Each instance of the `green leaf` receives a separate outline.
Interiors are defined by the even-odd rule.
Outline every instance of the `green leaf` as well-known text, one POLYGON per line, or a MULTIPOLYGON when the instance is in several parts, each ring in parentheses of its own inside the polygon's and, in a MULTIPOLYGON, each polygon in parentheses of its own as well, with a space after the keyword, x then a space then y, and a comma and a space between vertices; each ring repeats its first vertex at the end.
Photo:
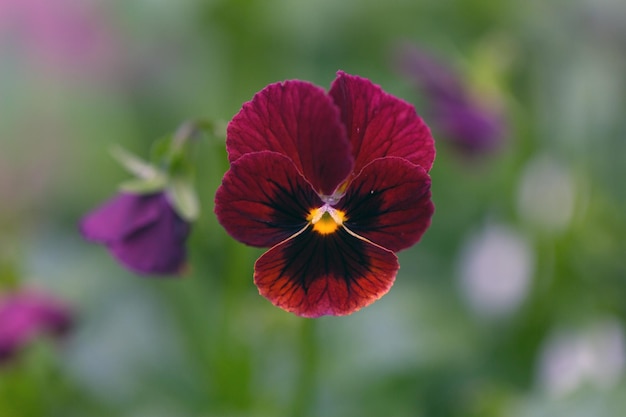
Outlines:
POLYGON ((190 165, 188 152, 188 148, 184 146, 180 147, 174 146, 174 142, 175 138, 171 136, 166 136, 154 142, 151 148, 151 160, 154 165, 159 167, 163 170, 167 171, 168 175, 173 176, 180 176, 189 175, 190 165))
POLYGON ((198 198, 194 188, 186 178, 179 178, 181 177, 172 179, 169 183, 167 191, 169 197, 176 211, 181 217, 187 221, 193 221, 198 218, 200 209, 198 198))
POLYGON ((164 175, 157 173, 156 177, 145 179, 140 178, 138 179, 133 179, 126 181, 122 182, 119 186, 120 190, 129 192, 137 194, 148 194, 156 192, 161 190, 165 188, 167 183, 167 179, 164 175))
POLYGON ((163 162, 168 160, 171 146, 172 136, 168 135, 155 140, 152 144, 150 151, 151 161, 155 164, 159 165, 163 164, 163 162))
POLYGON ((158 169, 154 166, 121 147, 116 145, 117 146, 112 147, 110 151, 112 155, 123 167, 136 176, 143 179, 152 179, 161 175, 158 169))

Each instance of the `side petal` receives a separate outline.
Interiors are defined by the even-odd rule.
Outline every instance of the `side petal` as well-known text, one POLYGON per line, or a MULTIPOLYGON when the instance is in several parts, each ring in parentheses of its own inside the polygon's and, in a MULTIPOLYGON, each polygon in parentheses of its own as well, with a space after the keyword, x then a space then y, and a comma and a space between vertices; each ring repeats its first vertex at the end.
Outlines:
POLYGON ((378 86, 366 79, 339 71, 329 93, 341 111, 341 117, 347 128, 355 159, 354 174, 357 175, 363 167, 376 158, 391 156, 401 157, 421 166, 428 172, 432 166, 435 155, 434 140, 428 127, 418 115, 412 105, 385 92, 378 86))
POLYGON ((402 158, 388 157, 375 160, 365 167, 361 172, 349 185, 345 195, 335 207, 345 213, 346 218, 344 225, 353 232, 373 242, 394 252, 410 247, 418 241, 430 224, 434 209, 430 192, 431 181, 429 176, 421 166, 415 165, 402 158))
POLYGON ((318 317, 324 315, 345 315, 350 314, 372 303, 387 293, 393 284, 399 267, 397 258, 392 252, 357 237, 342 228, 331 234, 321 236, 307 228, 293 237, 275 246, 259 258, 255 265, 254 280, 261 294, 278 307, 303 317, 318 317))
POLYGON ((324 205, 311 186, 299 172, 293 162, 286 156, 273 152, 264 151, 244 155, 232 163, 230 170, 226 172, 221 185, 216 192, 215 203, 215 212, 219 222, 232 237, 248 245, 262 247, 270 247, 292 236, 308 224, 306 219, 311 209, 324 205))
POLYGON ((271 151, 283 154, 291 159, 299 171, 313 186, 318 193, 330 196, 352 170, 353 160, 350 146, 345 129, 340 120, 339 110, 323 89, 306 82, 296 80, 271 84, 255 95, 251 102, 245 103, 240 111, 228 125, 226 142, 229 159, 231 163, 248 153, 263 151, 271 151))
POLYGON ((108 243, 122 238, 137 229, 145 226, 157 220, 159 216, 159 211, 155 203, 158 199, 162 198, 162 194, 141 195, 128 193, 119 193, 82 218, 79 224, 79 228, 84 238, 90 241, 101 243, 108 243))

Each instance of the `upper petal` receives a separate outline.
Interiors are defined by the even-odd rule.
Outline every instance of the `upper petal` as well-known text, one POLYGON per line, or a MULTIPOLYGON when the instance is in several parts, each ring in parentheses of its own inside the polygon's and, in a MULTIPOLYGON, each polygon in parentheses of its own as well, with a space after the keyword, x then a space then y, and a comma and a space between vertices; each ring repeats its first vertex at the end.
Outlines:
POLYGON ((260 293, 278 307, 303 317, 318 317, 324 315, 345 315, 350 314, 372 303, 384 295, 392 286, 399 267, 397 258, 392 252, 359 238, 341 228, 332 234, 322 235, 307 229, 272 248, 258 259, 255 265, 254 279, 260 293))
POLYGON ((298 232, 307 224, 306 218, 312 208, 318 207, 323 204, 311 186, 299 172, 293 162, 286 156, 273 152, 264 151, 244 155, 232 163, 230 170, 226 172, 221 185, 216 192, 215 203, 215 210, 218 220, 231 236, 248 245, 263 247, 273 246, 298 232))
POLYGON ((353 232, 373 242, 394 252, 411 246, 419 240, 430 224, 434 210, 434 206, 431 200, 430 177, 421 166, 415 165, 402 158, 388 157, 375 160, 365 167, 361 172, 349 185, 345 195, 335 207, 344 212, 346 218, 344 225, 353 232))
POLYGON ((155 221, 159 216, 158 200, 164 197, 161 193, 146 195, 142 195, 127 193, 119 193, 82 218, 79 225, 80 230, 85 239, 101 243, 107 243, 122 238, 135 230, 155 221))
POLYGON ((290 158, 298 169, 321 195, 331 195, 352 170, 353 160, 349 141, 340 119, 339 111, 329 96, 320 88, 306 82, 294 80, 269 85, 253 97, 252 101, 245 103, 240 111, 229 123, 227 131, 227 147, 230 163, 234 162, 243 155, 251 152, 268 151, 278 152, 290 158))
POLYGON ((341 117, 346 127, 353 151, 355 162, 353 173, 357 175, 363 167, 374 159, 389 156, 401 157, 421 166, 428 172, 432 166, 435 155, 434 141, 429 129, 415 111, 413 106, 383 91, 380 87, 361 77, 350 75, 340 71, 332 85, 329 93, 341 110, 341 117))

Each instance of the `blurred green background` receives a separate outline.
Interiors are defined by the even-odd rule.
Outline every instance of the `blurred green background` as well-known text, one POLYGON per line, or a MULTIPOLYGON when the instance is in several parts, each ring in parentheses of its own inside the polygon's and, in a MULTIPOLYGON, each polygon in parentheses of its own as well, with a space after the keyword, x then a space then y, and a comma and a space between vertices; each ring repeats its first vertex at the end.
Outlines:
POLYGON ((511 2, 492 0, 263 0, 0 0, 0 272, 3 280, 44 288, 70 303, 78 311, 78 327, 60 347, 43 341, 28 348, 14 364, 0 369, 0 417, 45 416, 154 416, 360 416, 440 417, 623 416, 626 409, 625 351, 626 287, 626 3, 620 0, 566 0, 511 2), (338 69, 369 78, 388 92, 416 104, 418 114, 426 113, 427 103, 393 65, 396 47, 407 43, 425 47, 448 60, 477 92, 505 108, 510 128, 500 150, 468 159, 436 135, 438 155, 431 173, 436 211, 431 227, 418 245, 399 254, 401 269, 393 289, 375 304, 347 317, 304 320, 276 308, 259 295, 252 282, 253 262, 263 251, 245 247, 227 236, 213 216, 213 195, 227 167, 223 138, 212 138, 197 145, 197 183, 203 207, 190 239, 191 271, 186 277, 160 280, 135 277, 118 266, 104 248, 82 242, 75 226, 80 216, 113 194, 118 182, 128 177, 107 152, 114 143, 146 156, 151 142, 173 131, 184 119, 200 117, 227 122, 247 100, 269 83, 296 77, 328 88, 338 69))

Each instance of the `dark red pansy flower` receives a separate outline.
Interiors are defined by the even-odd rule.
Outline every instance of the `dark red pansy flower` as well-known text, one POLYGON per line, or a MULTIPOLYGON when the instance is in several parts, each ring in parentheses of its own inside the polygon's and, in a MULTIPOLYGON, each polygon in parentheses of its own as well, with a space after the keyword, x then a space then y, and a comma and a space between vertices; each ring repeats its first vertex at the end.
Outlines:
POLYGON ((23 348, 34 339, 45 334, 57 337, 64 335, 73 325, 73 315, 68 306, 48 295, 30 290, 0 294, 0 363, 8 361, 12 358, 23 348))
POLYGON ((295 80, 271 84, 255 95, 228 124, 226 145, 231 166, 216 194, 215 211, 219 221, 234 238, 248 245, 271 248, 255 263, 254 280, 261 294, 277 306, 300 316, 346 315, 372 303, 386 293, 392 285, 399 267, 395 252, 410 247, 418 241, 429 225, 434 208, 431 200, 429 171, 435 156, 434 142, 429 130, 411 105, 386 93, 367 79, 339 72, 329 92, 307 82, 295 80))
POLYGON ((80 223, 80 230, 85 239, 106 245, 112 254, 122 265, 139 274, 168 275, 180 273, 186 263, 186 240, 190 232, 190 225, 178 215, 164 192, 158 192, 150 194, 137 194, 121 192, 85 216, 80 223))

